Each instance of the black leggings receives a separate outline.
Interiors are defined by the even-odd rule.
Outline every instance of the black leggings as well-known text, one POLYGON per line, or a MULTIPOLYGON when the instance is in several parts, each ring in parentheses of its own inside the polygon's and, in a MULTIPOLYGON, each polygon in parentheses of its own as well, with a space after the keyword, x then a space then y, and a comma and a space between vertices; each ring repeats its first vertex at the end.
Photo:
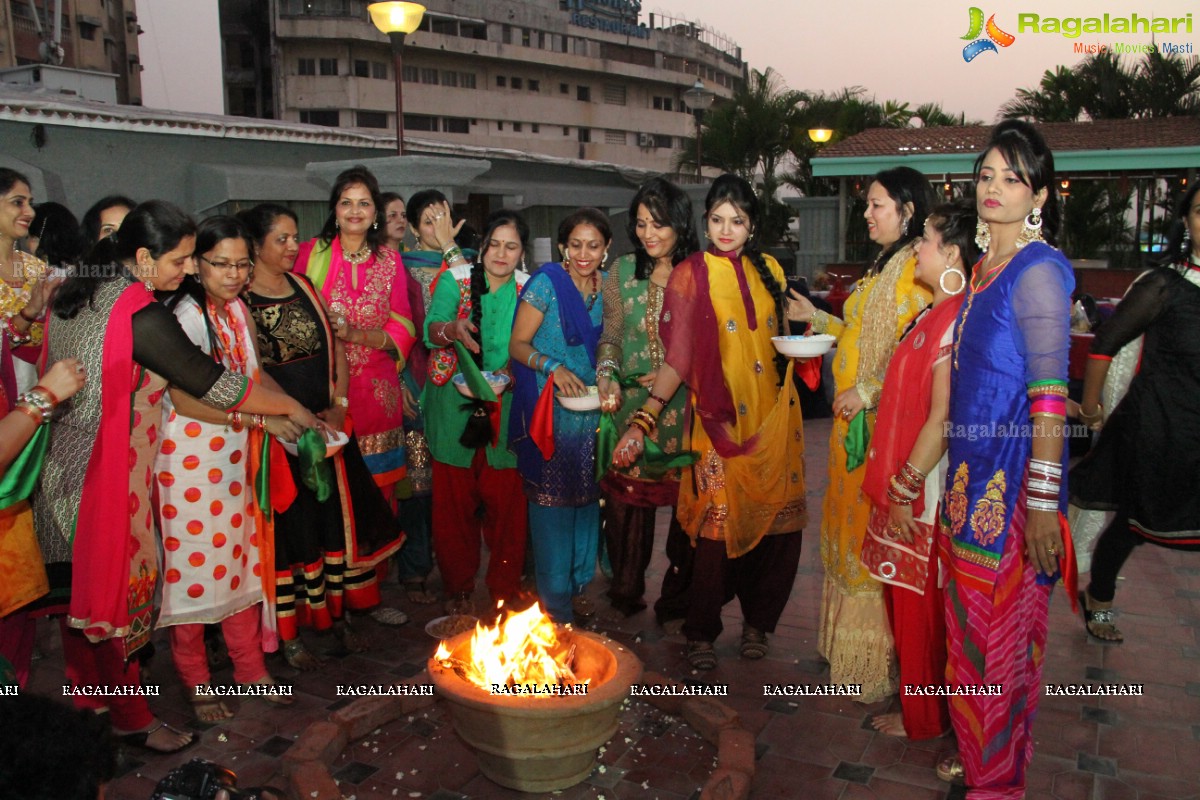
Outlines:
POLYGON ((1115 594, 1117 576, 1134 548, 1142 544, 1145 540, 1132 530, 1127 516, 1118 514, 1100 536, 1093 554, 1090 583, 1088 593, 1092 599, 1104 603, 1112 602, 1115 594))

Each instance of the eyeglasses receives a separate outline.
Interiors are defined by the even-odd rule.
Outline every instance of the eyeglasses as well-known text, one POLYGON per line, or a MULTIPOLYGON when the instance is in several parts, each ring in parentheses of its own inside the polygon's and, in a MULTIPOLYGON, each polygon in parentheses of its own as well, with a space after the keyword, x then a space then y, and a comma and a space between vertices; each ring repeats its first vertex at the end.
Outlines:
POLYGON ((203 261, 213 268, 222 271, 227 271, 231 268, 239 272, 248 272, 253 266, 252 260, 246 260, 235 262, 214 262, 202 256, 196 256, 199 260, 203 261))

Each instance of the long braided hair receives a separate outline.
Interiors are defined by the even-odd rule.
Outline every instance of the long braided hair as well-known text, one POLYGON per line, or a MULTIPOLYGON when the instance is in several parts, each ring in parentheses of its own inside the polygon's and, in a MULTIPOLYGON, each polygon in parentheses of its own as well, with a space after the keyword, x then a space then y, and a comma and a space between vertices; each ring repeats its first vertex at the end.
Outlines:
MULTIPOLYGON (((470 267, 470 323, 475 328, 480 346, 479 353, 470 353, 478 369, 483 370, 482 326, 483 318, 483 296, 490 292, 484 263, 492 244, 492 239, 498 229, 507 226, 513 226, 521 243, 523 265, 529 238, 529 227, 521 215, 514 211, 502 209, 493 213, 487 218, 481 244, 480 255, 470 267)), ((472 449, 484 446, 491 441, 491 424, 481 401, 473 400, 470 404, 473 410, 460 439, 461 445, 472 449)))
MULTIPOLYGON (((707 195, 705 204, 706 216, 723 203, 730 203, 747 218, 750 237, 742 248, 742 255, 750 260, 775 303, 777 334, 785 333, 783 306, 785 288, 776 279, 770 270, 762 251, 753 238, 760 221, 760 208, 758 199, 750 183, 737 175, 726 173, 717 178, 713 183, 707 195)), ((788 360, 776 352, 775 365, 781 385, 786 371, 788 360)))

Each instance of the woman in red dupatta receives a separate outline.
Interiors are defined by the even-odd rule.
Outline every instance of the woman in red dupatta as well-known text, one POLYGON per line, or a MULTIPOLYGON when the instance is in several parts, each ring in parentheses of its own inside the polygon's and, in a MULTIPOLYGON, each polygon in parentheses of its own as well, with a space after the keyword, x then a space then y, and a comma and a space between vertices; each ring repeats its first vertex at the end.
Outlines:
POLYGON ((932 305, 923 311, 903 337, 891 360, 883 383, 877 420, 868 455, 863 490, 873 505, 861 556, 864 565, 884 586, 883 593, 899 662, 902 712, 877 715, 873 722, 877 731, 918 740, 939 737, 949 728, 949 712, 944 696, 911 691, 911 687, 943 684, 946 658, 945 628, 941 589, 943 583, 936 557, 936 522, 946 466, 945 423, 948 413, 953 326, 967 281, 965 265, 975 262, 979 252, 973 241, 976 216, 970 207, 947 204, 934 209, 928 216, 917 253, 916 278, 933 290, 932 305))

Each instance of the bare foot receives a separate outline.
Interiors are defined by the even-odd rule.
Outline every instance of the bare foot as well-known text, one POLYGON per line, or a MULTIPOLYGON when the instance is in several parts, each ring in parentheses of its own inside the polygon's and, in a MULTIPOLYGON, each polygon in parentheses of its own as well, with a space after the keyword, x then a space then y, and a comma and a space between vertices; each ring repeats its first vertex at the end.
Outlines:
POLYGON ((872 720, 872 727, 876 730, 887 735, 906 738, 907 734, 903 724, 901 713, 877 714, 872 720))
POLYGON ((407 600, 411 602, 422 605, 432 604, 437 602, 437 596, 427 590, 424 581, 420 580, 406 581, 404 584, 407 600))
MULTIPOLYGON (((281 691, 268 692, 261 695, 262 699, 273 705, 280 706, 291 706, 295 701, 294 697, 289 693, 285 693, 281 691)), ((274 687, 278 685, 270 675, 266 675, 261 678, 243 686, 261 686, 274 687)))
MULTIPOLYGON (((233 717, 234 713, 223 702, 220 698, 210 694, 201 694, 193 689, 188 692, 188 699, 197 720, 206 723, 216 723, 233 717)), ((146 740, 149 747, 149 742, 153 735, 146 740)))

